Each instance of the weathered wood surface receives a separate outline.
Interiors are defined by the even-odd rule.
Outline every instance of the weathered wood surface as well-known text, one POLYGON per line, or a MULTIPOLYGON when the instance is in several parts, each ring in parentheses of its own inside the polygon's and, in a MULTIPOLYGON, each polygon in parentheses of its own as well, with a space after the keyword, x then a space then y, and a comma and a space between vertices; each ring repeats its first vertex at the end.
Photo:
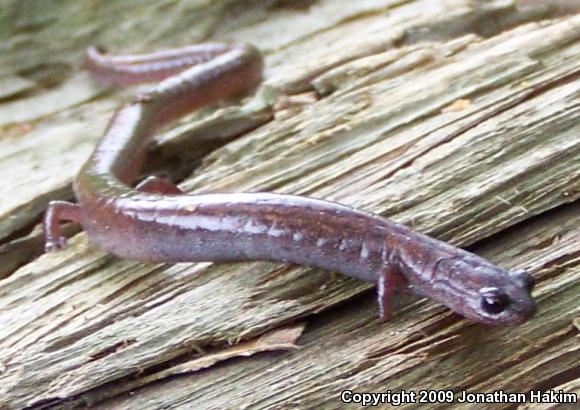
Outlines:
POLYGON ((0 56, 0 96, 0 235, 2 239, 0 280, 0 401, 5 408, 57 406, 65 399, 69 404, 129 408, 340 407, 339 394, 345 388, 366 391, 435 388, 476 391, 548 389, 580 391, 578 383, 579 239, 580 151, 580 16, 536 5, 521 9, 511 2, 366 0, 354 2, 322 1, 288 2, 76 2, 24 1, 6 3, 0 15, 6 36, 0 56), (210 153, 180 186, 192 192, 258 190, 296 193, 331 199, 376 212, 461 246, 477 243, 474 249, 507 267, 527 267, 536 278, 539 313, 529 324, 513 329, 490 329, 468 323, 429 301, 403 297, 393 322, 378 324, 369 286, 318 270, 272 263, 148 265, 119 260, 94 248, 83 233, 74 237, 67 251, 39 257, 38 228, 29 233, 49 199, 70 197, 70 181, 104 128, 115 106, 136 91, 109 92, 91 81, 80 69, 80 50, 95 40, 116 50, 139 51, 185 44, 209 38, 253 42, 266 52, 266 83, 256 96, 242 102, 242 106, 203 110, 161 136, 156 152, 162 155, 155 168, 178 168, 185 174, 212 144, 197 144, 199 137, 217 135, 219 148, 210 153), (307 321, 300 351, 262 354, 160 382, 146 383, 146 376, 189 359, 292 322, 307 321))

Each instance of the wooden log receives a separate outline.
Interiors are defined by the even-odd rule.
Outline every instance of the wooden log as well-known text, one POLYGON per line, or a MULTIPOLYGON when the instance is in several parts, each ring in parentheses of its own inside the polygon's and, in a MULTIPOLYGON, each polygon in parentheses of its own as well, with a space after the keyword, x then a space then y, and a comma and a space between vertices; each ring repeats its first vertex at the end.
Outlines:
POLYGON ((97 405, 139 408, 340 407, 341 390, 371 391, 437 389, 474 392, 548 390, 580 391, 574 375, 580 359, 577 346, 579 262, 578 199, 580 195, 580 18, 567 8, 508 2, 370 0, 346 3, 336 0, 304 2, 237 2, 225 1, 173 3, 114 1, 92 6, 68 0, 50 8, 47 2, 6 2, 0 20, 9 33, 0 56, 0 84, 14 84, 0 95, 0 240, 0 264, 0 350, 0 404, 6 408, 97 405), (149 265, 121 260, 96 249, 81 232, 65 251, 41 256, 37 222, 48 200, 70 198, 70 182, 117 106, 136 91, 108 91, 91 81, 79 66, 82 48, 96 40, 124 53, 187 44, 193 39, 252 41, 266 54, 266 81, 255 97, 198 112, 162 135, 153 151, 156 169, 180 168, 181 187, 190 192, 272 191, 326 198, 378 213, 460 246, 477 243, 474 250, 507 267, 527 267, 537 279, 539 314, 519 328, 490 329, 470 323, 427 300, 403 297, 393 322, 379 325, 368 285, 315 269, 271 263, 149 265), (153 384, 150 377, 181 362, 224 350, 231 344, 254 338, 294 321, 308 322, 298 352, 266 353, 153 384), (218 137, 211 145, 196 142, 206 135, 218 137))

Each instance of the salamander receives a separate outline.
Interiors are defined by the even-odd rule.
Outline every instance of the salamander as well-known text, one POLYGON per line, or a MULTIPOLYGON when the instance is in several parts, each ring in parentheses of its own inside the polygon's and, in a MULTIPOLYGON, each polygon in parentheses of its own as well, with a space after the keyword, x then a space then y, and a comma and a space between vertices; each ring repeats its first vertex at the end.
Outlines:
POLYGON ((153 88, 118 109, 90 157, 75 177, 73 185, 76 202, 52 201, 43 217, 47 252, 63 248, 67 243, 60 230, 61 221, 79 222, 91 240, 100 247, 120 257, 139 261, 168 262, 270 260, 317 267, 376 284, 379 316, 383 321, 391 317, 393 290, 398 289, 429 298, 476 322, 491 325, 518 325, 533 317, 535 304, 531 294, 535 280, 524 270, 505 270, 474 254, 415 231, 381 216, 329 201, 301 196, 270 193, 224 193, 187 195, 169 180, 153 176, 134 186, 146 158, 147 148, 156 132, 191 111, 222 99, 246 94, 258 87, 262 79, 263 59, 253 46, 240 44, 204 44, 147 55, 111 56, 98 48, 89 48, 85 65, 100 80, 121 85, 159 81, 153 88))

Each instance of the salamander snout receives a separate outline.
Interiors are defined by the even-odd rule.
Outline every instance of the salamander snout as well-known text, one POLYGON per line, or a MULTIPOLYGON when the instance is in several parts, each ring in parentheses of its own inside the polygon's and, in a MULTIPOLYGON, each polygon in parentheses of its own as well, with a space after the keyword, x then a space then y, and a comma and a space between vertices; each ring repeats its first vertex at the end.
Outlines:
POLYGON ((531 294, 534 284, 532 276, 524 270, 517 270, 509 271, 496 266, 473 254, 464 253, 459 257, 439 259, 433 277, 437 277, 436 286, 431 285, 428 291, 442 302, 458 313, 474 321, 485 324, 511 326, 519 325, 525 322, 533 316, 536 310, 535 303, 531 294))
POLYGON ((517 270, 508 272, 508 275, 513 279, 511 280, 519 286, 526 289, 530 292, 532 291, 535 285, 535 281, 533 277, 525 270, 517 270))
POLYGON ((502 286, 498 287, 493 286, 480 288, 479 293, 481 298, 480 305, 482 312, 491 318, 495 318, 497 324, 518 325, 526 321, 533 316, 536 310, 535 303, 531 296, 531 292, 535 284, 533 277, 524 270, 506 272, 507 280, 502 286))

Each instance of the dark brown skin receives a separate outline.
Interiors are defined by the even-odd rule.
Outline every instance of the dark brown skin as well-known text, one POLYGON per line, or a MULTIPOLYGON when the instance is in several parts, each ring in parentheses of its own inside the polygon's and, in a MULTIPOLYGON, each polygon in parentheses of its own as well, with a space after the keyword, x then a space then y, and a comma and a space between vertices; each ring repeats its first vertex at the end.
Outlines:
POLYGON ((391 315, 390 302, 395 288, 431 298, 475 322, 493 325, 519 325, 534 315, 535 307, 531 294, 534 279, 524 271, 506 271, 473 254, 411 230, 390 220, 335 203, 306 197, 268 193, 233 193, 198 195, 186 195, 171 182, 155 177, 148 178, 135 188, 131 187, 138 175, 145 158, 146 149, 156 131, 192 110, 254 89, 261 82, 262 58, 252 46, 213 44, 142 56, 108 57, 95 48, 88 51, 87 66, 99 78, 120 84, 157 80, 168 77, 152 90, 118 110, 97 147, 74 181, 77 204, 56 201, 50 204, 44 219, 47 252, 65 246, 65 239, 59 231, 62 220, 80 222, 92 241, 115 255, 133 260, 161 262, 272 260, 319 267, 377 284, 379 316, 385 320, 391 315))

